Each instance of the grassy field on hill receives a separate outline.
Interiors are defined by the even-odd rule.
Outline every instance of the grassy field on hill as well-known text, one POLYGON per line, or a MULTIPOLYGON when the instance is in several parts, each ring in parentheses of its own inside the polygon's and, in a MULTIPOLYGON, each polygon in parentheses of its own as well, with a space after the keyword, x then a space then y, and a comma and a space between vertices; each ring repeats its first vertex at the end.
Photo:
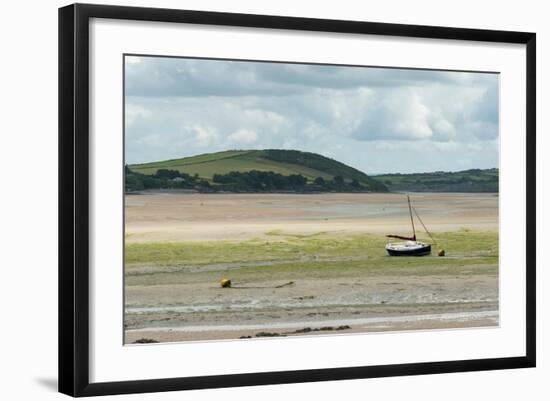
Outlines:
POLYGON ((243 172, 255 170, 262 171, 270 171, 284 175, 300 174, 311 180, 320 177, 330 179, 337 175, 350 179, 355 178, 366 183, 373 180, 362 172, 337 161, 313 153, 284 150, 244 150, 240 151, 227 151, 157 162, 141 164, 134 164, 129 166, 132 171, 143 174, 154 174, 159 169, 172 169, 192 175, 198 174, 201 179, 212 180, 213 174, 225 174, 235 171, 243 172))
POLYGON ((147 189, 193 189, 203 192, 221 191, 234 192, 272 192, 283 191, 306 192, 462 192, 499 192, 499 170, 495 168, 491 169, 473 169, 456 172, 435 172, 404 174, 399 173, 370 176, 361 171, 340 162, 318 154, 293 150, 266 149, 268 150, 233 150, 149 163, 129 165, 127 173, 134 175, 127 180, 127 191, 147 189))
POLYGON ((316 179, 321 182, 333 180, 340 176, 343 183, 351 183, 355 181, 356 188, 362 190, 386 192, 387 190, 384 185, 356 169, 337 161, 314 153, 291 150, 233 150, 164 161, 129 165, 128 168, 134 173, 150 176, 157 174, 159 170, 172 170, 198 178, 212 184, 216 182, 215 175, 226 175, 236 172, 242 173, 257 172, 270 172, 287 177, 295 175, 304 177, 309 184, 313 184, 316 179))

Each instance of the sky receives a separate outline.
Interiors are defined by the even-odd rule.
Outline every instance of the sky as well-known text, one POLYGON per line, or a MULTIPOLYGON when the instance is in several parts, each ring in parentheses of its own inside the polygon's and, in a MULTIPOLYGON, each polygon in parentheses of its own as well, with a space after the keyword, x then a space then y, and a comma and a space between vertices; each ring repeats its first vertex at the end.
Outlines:
POLYGON ((225 150, 243 149, 294 149, 322 154, 359 169, 368 174, 455 171, 473 168, 493 168, 499 165, 499 74, 387 68, 174 58, 125 56, 125 157, 128 164, 165 160, 225 150))

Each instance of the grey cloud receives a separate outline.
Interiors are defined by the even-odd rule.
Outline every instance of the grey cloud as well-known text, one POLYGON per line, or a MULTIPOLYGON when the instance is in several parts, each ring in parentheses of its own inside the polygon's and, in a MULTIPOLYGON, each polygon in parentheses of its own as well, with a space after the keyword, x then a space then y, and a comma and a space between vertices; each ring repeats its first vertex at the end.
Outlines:
POLYGON ((448 72, 315 66, 279 64, 149 58, 137 63, 126 63, 126 158, 129 163, 168 159, 221 150, 253 148, 293 148, 325 154, 368 172, 446 170, 479 167, 494 167, 498 161, 498 77, 491 74, 452 73, 448 72))
POLYGON ((126 93, 130 96, 249 96, 259 95, 284 96, 303 93, 313 88, 344 89, 363 87, 373 87, 421 86, 439 84, 462 84, 481 79, 478 74, 439 71, 367 67, 359 66, 350 67, 342 66, 239 61, 173 58, 140 58, 143 62, 134 63, 126 62, 126 93))
POLYGON ((498 137, 499 133, 499 93, 498 80, 490 84, 485 90, 483 94, 477 102, 474 112, 472 113, 471 120, 478 123, 478 128, 475 134, 479 139, 493 139, 498 137))
POLYGON ((165 97, 180 96, 188 97, 209 96, 250 96, 263 94, 278 95, 282 96, 297 92, 299 88, 291 84, 280 84, 262 80, 256 70, 257 63, 239 63, 231 61, 221 61, 186 59, 147 58, 145 62, 126 64, 125 90, 127 96, 165 97))

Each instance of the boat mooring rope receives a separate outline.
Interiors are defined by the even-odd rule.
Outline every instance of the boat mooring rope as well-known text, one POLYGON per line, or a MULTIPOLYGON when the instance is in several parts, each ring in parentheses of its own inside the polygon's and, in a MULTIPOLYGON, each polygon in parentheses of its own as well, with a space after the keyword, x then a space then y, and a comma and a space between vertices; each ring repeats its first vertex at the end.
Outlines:
POLYGON ((414 207, 412 207, 412 209, 414 212, 416 216, 422 225, 424 229, 431 239, 433 241, 434 245, 437 245, 437 243, 432 235, 428 230, 424 224, 422 220, 414 207))

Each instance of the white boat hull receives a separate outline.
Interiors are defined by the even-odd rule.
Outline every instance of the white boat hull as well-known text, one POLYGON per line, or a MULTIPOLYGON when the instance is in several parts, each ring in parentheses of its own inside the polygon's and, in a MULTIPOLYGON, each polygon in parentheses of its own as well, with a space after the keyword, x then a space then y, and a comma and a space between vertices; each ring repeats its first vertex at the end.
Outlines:
POLYGON ((405 241, 407 242, 394 243, 390 243, 386 245, 386 250, 390 256, 423 256, 431 254, 431 245, 422 242, 414 241, 405 241))

